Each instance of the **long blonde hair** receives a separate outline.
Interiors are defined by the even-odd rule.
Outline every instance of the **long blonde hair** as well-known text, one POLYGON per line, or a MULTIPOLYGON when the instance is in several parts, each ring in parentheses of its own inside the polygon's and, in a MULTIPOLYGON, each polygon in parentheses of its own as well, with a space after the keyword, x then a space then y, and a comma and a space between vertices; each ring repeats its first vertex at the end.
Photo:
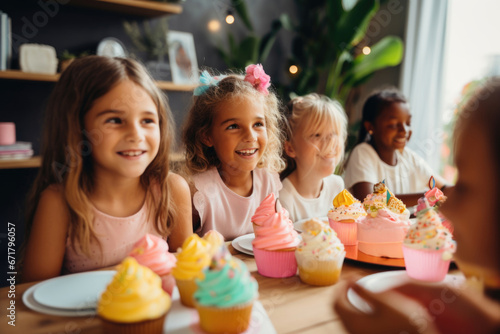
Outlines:
MULTIPOLYGON (((330 126, 335 135, 331 138, 325 138, 328 150, 333 144, 337 156, 335 157, 338 162, 342 160, 344 153, 344 148, 347 135, 347 117, 340 103, 325 96, 313 93, 301 97, 297 97, 291 100, 287 106, 285 113, 286 118, 285 127, 286 141, 293 142, 296 130, 299 126, 303 127, 305 136, 308 137, 323 127, 330 126)), ((283 148, 283 156, 286 162, 286 168, 280 173, 280 178, 284 179, 296 169, 296 164, 295 160, 287 155, 283 148)), ((322 150, 322 148, 317 149, 322 150)))
POLYGON ((230 74, 215 85, 208 88, 203 94, 193 97, 193 102, 188 114, 183 133, 183 142, 185 147, 187 175, 204 172, 211 167, 220 167, 220 162, 213 147, 209 147, 203 143, 202 139, 207 137, 213 123, 217 109, 221 104, 230 102, 240 99, 248 99, 252 101, 261 101, 263 106, 268 140, 267 146, 257 166, 278 172, 283 169, 284 163, 281 157, 281 147, 283 140, 283 135, 280 129, 283 117, 279 111, 280 102, 274 92, 270 91, 268 95, 264 95, 253 87, 250 83, 243 80, 243 76, 235 74, 230 74))
POLYGON ((142 65, 131 59, 114 58, 95 56, 88 56, 76 60, 63 72, 50 97, 46 111, 42 147, 42 164, 29 198, 27 214, 27 240, 41 193, 49 186, 58 185, 62 192, 70 215, 69 235, 73 249, 77 243, 81 251, 89 257, 89 247, 92 240, 97 240, 93 222, 92 206, 89 197, 94 187, 92 168, 91 146, 93 138, 84 128, 83 117, 91 108, 95 100, 109 92, 115 85, 124 80, 130 80, 142 88, 150 95, 158 110, 160 133, 160 142, 158 154, 139 179, 150 197, 154 199, 150 214, 154 214, 157 232, 166 237, 172 230, 174 210, 167 186, 167 178, 169 171, 168 159, 170 148, 173 143, 173 121, 166 97, 157 87, 142 65))

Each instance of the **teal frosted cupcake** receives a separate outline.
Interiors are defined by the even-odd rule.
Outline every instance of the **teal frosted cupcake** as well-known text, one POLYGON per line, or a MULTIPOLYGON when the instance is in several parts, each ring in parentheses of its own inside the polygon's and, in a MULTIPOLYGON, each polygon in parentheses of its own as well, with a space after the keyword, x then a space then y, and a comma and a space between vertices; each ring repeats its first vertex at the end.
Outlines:
POLYGON ((251 315, 253 305, 258 296, 258 284, 250 274, 245 264, 241 261, 231 256, 224 244, 214 256, 209 267, 204 270, 204 279, 196 279, 198 288, 194 295, 195 305, 200 317, 200 325, 203 330, 209 333, 240 333, 245 331, 249 326, 251 315))

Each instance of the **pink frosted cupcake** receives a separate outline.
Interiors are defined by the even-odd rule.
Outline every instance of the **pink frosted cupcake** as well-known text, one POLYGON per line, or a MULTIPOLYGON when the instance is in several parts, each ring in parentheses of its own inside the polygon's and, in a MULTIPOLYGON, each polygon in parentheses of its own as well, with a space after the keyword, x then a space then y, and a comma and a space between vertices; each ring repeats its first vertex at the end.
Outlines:
POLYGON ((442 281, 447 274, 452 256, 456 249, 456 243, 452 240, 451 233, 441 224, 441 220, 436 211, 431 208, 427 208, 420 211, 417 216, 417 222, 412 224, 404 240, 403 248, 406 270, 408 275, 415 279, 432 282, 442 281))
POLYGON ((341 242, 345 245, 356 245, 357 241, 357 222, 364 218, 367 215, 361 202, 354 198, 350 192, 345 189, 334 198, 333 203, 334 208, 328 212, 329 225, 334 229, 341 242))
POLYGON ((151 234, 147 234, 137 242, 129 255, 137 260, 138 263, 149 268, 162 278, 162 289, 171 296, 175 284, 175 280, 171 272, 176 265, 177 260, 173 254, 169 253, 169 248, 167 242, 163 239, 157 236, 151 234))
POLYGON ((252 219, 255 234, 255 238, 252 242, 254 255, 258 271, 261 275, 274 278, 289 277, 294 276, 297 271, 297 264, 295 256, 295 250, 300 241, 298 234, 294 229, 293 224, 286 209, 282 208, 276 200, 274 194, 272 193, 265 198, 257 209, 252 219))
POLYGON ((422 210, 427 208, 428 205, 437 211, 441 219, 441 223, 448 229, 450 233, 453 233, 453 225, 445 216, 440 213, 439 209, 441 205, 445 202, 447 198, 444 194, 439 188, 435 187, 435 182, 432 176, 429 181, 429 186, 430 190, 425 193, 423 197, 419 199, 416 211, 417 213, 422 210), (427 200, 427 205, 425 202, 427 200))
POLYGON ((378 257, 399 258, 403 258, 402 243, 410 225, 409 216, 410 214, 405 205, 398 199, 386 188, 385 184, 381 182, 374 185, 374 192, 366 197, 363 203, 367 213, 367 217, 358 223, 358 250, 366 254, 378 257))

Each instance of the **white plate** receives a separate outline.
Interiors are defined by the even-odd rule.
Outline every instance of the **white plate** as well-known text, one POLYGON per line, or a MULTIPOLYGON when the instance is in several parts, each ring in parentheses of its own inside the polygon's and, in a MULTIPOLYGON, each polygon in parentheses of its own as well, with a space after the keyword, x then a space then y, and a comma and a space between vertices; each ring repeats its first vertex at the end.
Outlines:
MULTIPOLYGON (((405 270, 399 270, 397 271, 392 271, 382 272, 366 276, 357 281, 357 284, 372 292, 377 293, 389 290, 411 281, 416 282, 408 276, 405 270)), ((367 313, 373 313, 372 308, 355 292, 350 288, 347 293, 347 297, 351 304, 361 311, 367 313)), ((443 281, 435 283, 425 283, 428 284, 445 284, 455 286, 462 284, 465 280, 465 278, 462 274, 454 275, 447 274, 443 281)))
MULTIPOLYGON (((307 221, 311 219, 312 218, 307 218, 298 221, 294 223, 294 229, 297 231, 302 233, 303 232, 302 225, 307 221)), ((317 217, 318 220, 325 222, 328 224, 328 217, 326 216, 324 217, 317 217)))
POLYGON ((254 256, 253 255, 253 251, 252 242, 255 237, 255 233, 251 233, 238 237, 232 241, 232 246, 237 250, 245 254, 254 256))
POLYGON ((100 296, 114 276, 117 271, 93 271, 56 277, 37 284, 33 292, 33 298, 39 304, 47 307, 68 310, 74 310, 95 309, 100 296))
MULTIPOLYGON (((172 295, 172 304, 163 328, 163 332, 174 334, 203 333, 199 325, 199 317, 196 309, 187 307, 181 304, 178 290, 175 286, 172 295)), ((95 315, 96 309, 76 310, 69 310, 50 308, 37 303, 33 297, 33 291, 35 291, 38 285, 37 283, 24 292, 22 299, 25 305, 32 310, 42 313, 52 315, 73 317, 78 316, 88 316, 91 320, 95 315)), ((276 332, 262 304, 258 301, 256 301, 252 310, 250 326, 243 334, 275 334, 276 332)))

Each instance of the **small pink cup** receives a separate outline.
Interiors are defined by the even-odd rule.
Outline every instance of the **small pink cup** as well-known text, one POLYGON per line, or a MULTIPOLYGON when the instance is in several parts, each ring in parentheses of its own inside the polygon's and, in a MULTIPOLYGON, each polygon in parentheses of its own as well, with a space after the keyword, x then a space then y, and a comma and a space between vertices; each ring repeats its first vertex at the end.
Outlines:
POLYGON ((338 237, 342 243, 342 244, 347 245, 357 245, 357 222, 347 223, 338 222, 333 220, 329 218, 329 224, 332 229, 336 232, 338 237))
POLYGON ((255 248, 253 248, 254 256, 259 274, 263 276, 274 278, 282 278, 295 276, 297 272, 297 263, 294 250, 280 251, 271 251, 255 248))
POLYGON ((431 251, 418 249, 414 249, 409 247, 403 246, 403 250, 406 270, 408 276, 414 279, 430 282, 437 282, 441 281, 445 278, 450 266, 450 260, 443 260, 442 258, 444 250, 431 251))
POLYGON ((11 145, 15 144, 16 140, 15 123, 11 122, 0 122, 0 145, 11 145))

